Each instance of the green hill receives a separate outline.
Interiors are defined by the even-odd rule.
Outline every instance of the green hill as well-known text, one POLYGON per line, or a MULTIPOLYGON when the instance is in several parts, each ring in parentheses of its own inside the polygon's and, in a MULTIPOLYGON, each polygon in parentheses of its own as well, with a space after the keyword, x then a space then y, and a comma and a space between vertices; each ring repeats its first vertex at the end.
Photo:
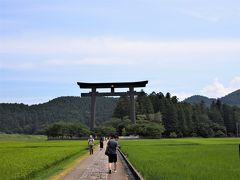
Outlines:
MULTIPOLYGON (((58 121, 67 122, 79 122, 87 125, 90 118, 90 98, 86 97, 85 98, 77 97, 60 97, 50 101, 46 103, 35 105, 30 106, 21 104, 0 103, 0 132, 13 133, 23 133, 38 134, 43 132, 46 126, 55 122, 60 122, 58 121)), ((110 119, 116 106, 118 100, 119 99, 115 98, 97 97, 96 118, 96 124, 100 124, 105 121, 110 119)))
MULTIPOLYGON (((236 106, 240 106, 240 89, 238 90, 237 90, 221 98, 218 99, 220 99, 222 103, 229 105, 236 106)), ((184 102, 187 102, 193 104, 197 104, 201 102, 202 101, 208 106, 210 106, 212 102, 212 101, 216 101, 216 99, 198 95, 193 95, 195 96, 192 96, 184 100, 184 102)))
POLYGON ((201 102, 202 101, 208 106, 210 106, 212 102, 213 101, 217 99, 211 98, 211 99, 207 97, 198 95, 193 95, 195 96, 192 96, 184 100, 184 102, 187 102, 191 104, 197 104, 201 102))
POLYGON ((226 104, 240 106, 240 89, 238 90, 233 92, 221 98, 221 101, 226 104))

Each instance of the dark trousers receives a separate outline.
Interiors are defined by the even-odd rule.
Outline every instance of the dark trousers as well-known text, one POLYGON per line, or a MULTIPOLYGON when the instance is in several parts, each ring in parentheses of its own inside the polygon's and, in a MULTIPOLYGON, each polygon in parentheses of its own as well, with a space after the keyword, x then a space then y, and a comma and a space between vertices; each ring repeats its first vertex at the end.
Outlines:
POLYGON ((92 153, 93 155, 93 145, 89 145, 90 156, 92 153))

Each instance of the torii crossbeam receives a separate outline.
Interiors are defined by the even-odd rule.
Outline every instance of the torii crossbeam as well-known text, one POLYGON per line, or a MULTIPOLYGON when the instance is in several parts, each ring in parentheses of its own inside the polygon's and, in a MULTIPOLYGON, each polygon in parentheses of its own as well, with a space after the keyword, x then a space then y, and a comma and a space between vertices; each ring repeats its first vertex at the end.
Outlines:
POLYGON ((91 130, 95 127, 95 123, 96 105, 96 96, 118 96, 129 95, 130 97, 131 106, 130 107, 130 118, 133 124, 134 123, 135 125, 136 121, 135 104, 134 97, 135 95, 139 95, 142 92, 138 92, 134 91, 134 88, 145 87, 148 82, 149 81, 139 81, 137 82, 122 82, 102 83, 93 83, 77 82, 80 88, 85 89, 92 89, 92 91, 88 93, 81 93, 81 95, 82 97, 89 96, 91 97, 91 120, 89 125, 91 130), (129 88, 129 91, 125 92, 115 92, 115 88, 129 88), (110 92, 97 92, 97 89, 104 89, 106 88, 110 88, 110 92))

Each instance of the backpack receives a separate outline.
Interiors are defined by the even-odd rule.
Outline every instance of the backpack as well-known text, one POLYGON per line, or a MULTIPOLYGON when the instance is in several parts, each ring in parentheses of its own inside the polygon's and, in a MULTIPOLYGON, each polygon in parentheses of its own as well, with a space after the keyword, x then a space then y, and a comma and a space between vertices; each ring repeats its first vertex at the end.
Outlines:
POLYGON ((94 145, 94 140, 92 138, 88 140, 89 145, 94 145))

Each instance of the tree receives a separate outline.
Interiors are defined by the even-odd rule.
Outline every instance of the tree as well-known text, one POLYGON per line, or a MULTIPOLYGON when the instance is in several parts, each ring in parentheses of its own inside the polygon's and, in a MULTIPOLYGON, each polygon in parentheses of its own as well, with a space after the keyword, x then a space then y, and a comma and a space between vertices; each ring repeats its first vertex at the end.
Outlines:
POLYGON ((194 132, 193 117, 193 113, 192 106, 188 104, 184 104, 186 103, 182 104, 184 108, 183 110, 184 110, 185 117, 187 128, 187 132, 186 136, 192 136, 190 135, 194 132))
POLYGON ((166 93, 166 97, 165 95, 166 99, 170 100, 171 98, 171 94, 169 93, 170 92, 166 93))
POLYGON ((173 105, 170 101, 166 103, 166 111, 163 115, 163 123, 166 130, 164 133, 166 136, 169 136, 171 132, 177 132, 177 124, 178 116, 177 111, 175 105, 173 105))
POLYGON ((145 92, 142 91, 141 95, 138 96, 136 100, 136 107, 137 111, 136 109, 137 114, 146 114, 144 115, 152 114, 154 113, 154 109, 150 99, 145 92))
POLYGON ((102 126, 100 127, 94 128, 93 133, 98 136, 109 136, 117 134, 116 133, 116 129, 112 127, 102 126))
POLYGON ((77 137, 86 136, 90 134, 89 130, 83 125, 79 123, 68 123, 61 122, 57 123, 54 123, 48 126, 45 131, 47 136, 51 138, 51 137, 61 139, 68 138, 72 139, 73 137, 77 137))
POLYGON ((224 126, 224 121, 220 111, 216 108, 211 108, 211 109, 208 114, 209 118, 211 121, 220 125, 224 126))
POLYGON ((150 137, 161 137, 161 135, 164 131, 164 127, 160 124, 154 123, 150 123, 150 122, 148 123, 141 123, 128 125, 126 129, 126 134, 133 135, 145 136, 150 137))
POLYGON ((233 136, 235 135, 236 125, 235 121, 234 120, 234 113, 233 109, 229 106, 224 104, 223 107, 223 112, 224 124, 226 128, 227 132, 227 133, 229 136, 233 136))
POLYGON ((153 107, 154 113, 158 112, 160 107, 159 103, 159 99, 158 95, 154 92, 153 92, 148 96, 150 100, 153 107))
POLYGON ((156 112, 158 113, 150 114, 148 116, 149 120, 155 122, 160 122, 161 124, 162 120, 162 116, 161 112, 156 112))
POLYGON ((128 96, 121 96, 119 99, 119 100, 115 109, 114 112, 113 116, 119 118, 123 118, 125 116, 129 116, 130 112, 130 101, 128 96))
POLYGON ((107 121, 102 125, 106 127, 111 127, 115 128, 116 133, 121 136, 122 134, 123 129, 127 129, 126 128, 130 123, 131 125, 131 121, 127 118, 120 119, 118 118, 112 118, 111 120, 107 121))
POLYGON ((178 103, 178 99, 177 96, 173 96, 171 99, 171 100, 173 104, 177 104, 178 103))
POLYGON ((222 107, 222 103, 220 99, 217 99, 216 104, 215 105, 218 110, 221 111, 222 107))
POLYGON ((179 105, 178 110, 178 117, 177 126, 177 130, 178 136, 182 137, 183 136, 187 136, 188 133, 187 128, 187 124, 185 114, 181 105, 180 107, 179 105))
POLYGON ((199 115, 199 121, 197 125, 197 132, 198 136, 207 137, 213 137, 214 135, 214 133, 210 126, 211 123, 210 122, 207 115, 203 114, 204 115, 199 115))
POLYGON ((214 132, 214 136, 217 137, 225 137, 226 135, 226 128, 225 127, 220 125, 217 123, 212 123, 210 126, 211 128, 214 132))

